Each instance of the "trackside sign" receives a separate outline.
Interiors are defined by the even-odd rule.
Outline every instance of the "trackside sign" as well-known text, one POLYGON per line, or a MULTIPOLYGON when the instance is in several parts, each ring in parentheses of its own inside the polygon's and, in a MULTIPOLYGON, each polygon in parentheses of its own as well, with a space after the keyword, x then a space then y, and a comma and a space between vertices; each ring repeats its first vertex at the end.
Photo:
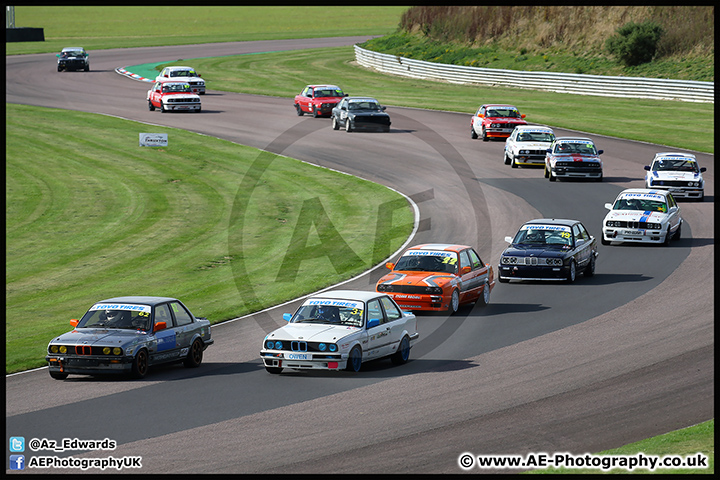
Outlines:
POLYGON ((158 147, 164 147, 168 146, 168 134, 152 133, 139 133, 139 146, 158 147))

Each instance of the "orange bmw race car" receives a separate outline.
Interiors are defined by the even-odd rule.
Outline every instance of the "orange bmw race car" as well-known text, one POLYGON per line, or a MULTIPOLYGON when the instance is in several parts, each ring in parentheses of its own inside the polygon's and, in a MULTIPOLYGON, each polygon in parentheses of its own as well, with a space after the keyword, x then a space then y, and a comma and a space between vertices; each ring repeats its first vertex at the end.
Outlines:
POLYGON ((375 290, 390 295, 402 309, 412 311, 445 311, 451 314, 455 313, 461 305, 476 302, 483 306, 488 304, 491 291, 495 284, 494 273, 491 265, 483 262, 475 250, 470 246, 451 244, 422 244, 410 248, 403 253, 396 263, 387 263, 386 267, 393 270, 378 280, 375 290))

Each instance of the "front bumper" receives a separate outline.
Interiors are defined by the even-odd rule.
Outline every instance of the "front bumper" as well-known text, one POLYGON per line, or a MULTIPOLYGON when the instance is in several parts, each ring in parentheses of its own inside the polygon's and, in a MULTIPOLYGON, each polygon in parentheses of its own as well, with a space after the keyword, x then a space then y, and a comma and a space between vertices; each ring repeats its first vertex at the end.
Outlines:
POLYGON ((665 234, 660 230, 634 229, 611 227, 603 227, 603 236, 605 241, 644 243, 652 243, 656 244, 663 243, 665 239, 665 234))
POLYGON ((264 349, 260 353, 261 359, 265 367, 278 368, 285 368, 301 370, 342 370, 346 368, 348 354, 331 353, 302 353, 287 351, 276 351, 264 349))
POLYGON ((545 155, 519 154, 514 157, 514 158, 515 163, 519 165, 526 166, 543 166, 545 163, 545 155))
POLYGON ((520 280, 531 281, 535 280, 552 281, 559 281, 564 280, 568 277, 569 271, 569 266, 536 266, 514 265, 505 265, 499 264, 498 269, 500 279, 505 280, 520 280))
POLYGON ((556 168, 552 169, 552 174, 557 178, 584 178, 597 179, 602 178, 602 169, 586 170, 576 170, 566 167, 561 168, 556 168))
POLYGON ((49 372, 54 373, 86 374, 90 375, 106 373, 127 373, 131 371, 133 358, 131 357, 97 357, 93 356, 83 357, 77 357, 58 355, 48 355, 44 358, 48 361, 49 372))
POLYGON ((700 188, 686 188, 672 187, 652 186, 648 188, 652 189, 669 191, 673 196, 675 198, 695 199, 699 199, 704 197, 704 189, 700 188))
POLYGON ((201 104, 197 103, 190 104, 186 104, 166 103, 163 108, 167 111, 197 111, 201 109, 201 104))
POLYGON ((450 303, 451 295, 435 294, 396 293, 390 292, 383 292, 393 298, 400 308, 407 311, 438 311, 442 312, 448 310, 450 303))

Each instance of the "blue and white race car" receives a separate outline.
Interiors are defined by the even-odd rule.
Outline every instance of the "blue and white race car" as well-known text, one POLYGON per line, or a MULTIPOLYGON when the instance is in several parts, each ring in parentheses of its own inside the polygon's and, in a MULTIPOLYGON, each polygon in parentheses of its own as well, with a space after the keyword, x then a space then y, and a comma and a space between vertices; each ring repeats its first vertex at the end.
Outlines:
POLYGON ((50 377, 63 381, 70 374, 96 375, 110 373, 129 373, 137 379, 146 376, 149 367, 160 363, 183 362, 186 367, 198 367, 202 362, 204 350, 215 341, 211 338, 210 323, 206 318, 195 317, 178 299, 166 297, 129 296, 112 298, 95 303, 79 321, 74 319, 69 322, 75 329, 53 339, 48 345, 46 359, 49 364, 50 377))
POLYGON ((691 154, 666 152, 656 154, 650 166, 643 167, 646 171, 645 178, 645 188, 650 189, 660 189, 670 191, 674 198, 685 198, 703 201, 704 197, 704 183, 702 172, 706 171, 705 167, 699 168, 695 156, 691 154))
POLYGON ((628 189, 621 192, 612 204, 606 202, 605 207, 610 211, 603 220, 601 244, 608 245, 612 242, 636 242, 660 244, 668 245, 670 240, 680 238, 683 220, 680 213, 680 209, 671 193, 665 190, 635 189, 628 189))
POLYGON ((410 350, 419 337, 415 315, 402 310, 388 295, 376 292, 340 290, 320 293, 307 298, 294 314, 287 313, 282 316, 288 324, 270 333, 264 338, 260 354, 261 359, 268 373, 279 374, 285 368, 299 370, 315 369, 359 371, 363 362, 389 356, 394 364, 402 364, 408 361, 410 350))
POLYGON ((518 125, 514 129, 510 136, 506 140, 504 152, 504 163, 514 168, 521 166, 540 166, 544 165, 547 150, 551 145, 555 138, 554 132, 550 127, 538 125, 518 125))

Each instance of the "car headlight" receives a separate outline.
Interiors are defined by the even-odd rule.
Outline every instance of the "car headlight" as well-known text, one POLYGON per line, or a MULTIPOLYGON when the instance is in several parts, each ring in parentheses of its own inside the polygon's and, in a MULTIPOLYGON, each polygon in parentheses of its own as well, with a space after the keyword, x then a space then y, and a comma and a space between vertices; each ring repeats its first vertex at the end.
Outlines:
POLYGON ((336 352, 338 348, 336 344, 329 344, 328 348, 330 352, 336 352))
POLYGON ((620 222, 618 221, 607 221, 606 224, 607 227, 620 227, 620 222))
POLYGON ((276 341, 274 344, 275 349, 277 349, 279 350, 283 348, 283 343, 280 341, 276 341))
POLYGON ((50 352, 53 353, 58 353, 59 349, 57 345, 52 345, 50 348, 50 352))
POLYGON ((515 264, 517 263, 517 259, 516 257, 512 257, 504 256, 502 257, 501 258, 501 263, 504 264, 508 265, 509 264, 515 264))
POLYGON ((60 346, 59 348, 59 352, 63 354, 65 354, 67 351, 67 347, 65 346, 60 346))
POLYGON ((378 292, 382 292, 391 291, 391 287, 389 285, 385 284, 378 284, 376 288, 378 292))
POLYGON ((662 228, 662 226, 661 224, 653 223, 647 223, 646 226, 647 229, 656 229, 658 230, 662 228))
POLYGON ((103 354, 108 355, 110 354, 112 349, 109 347, 104 347, 103 350, 103 354))
POLYGON ((560 258, 546 258, 546 264, 549 265, 562 266, 563 264, 563 260, 560 258))
POLYGON ((327 345, 323 343, 321 343, 318 345, 318 349, 322 352, 323 352, 327 349, 327 345))
POLYGON ((519 153, 519 154, 523 155, 521 154, 527 154, 530 152, 527 150, 520 150, 519 153))

